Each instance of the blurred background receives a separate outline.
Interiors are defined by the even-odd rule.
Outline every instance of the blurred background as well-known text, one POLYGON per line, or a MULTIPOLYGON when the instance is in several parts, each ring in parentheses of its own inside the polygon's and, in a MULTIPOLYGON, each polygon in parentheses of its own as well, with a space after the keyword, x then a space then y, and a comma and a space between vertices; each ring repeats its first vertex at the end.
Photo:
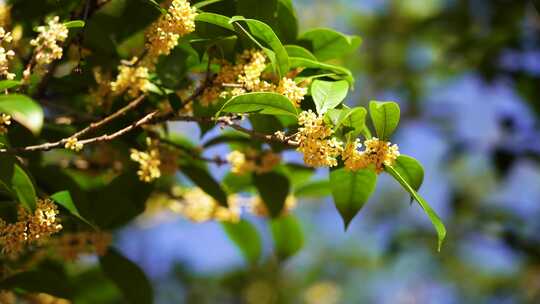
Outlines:
MULTIPOLYGON (((154 283, 157 303, 301 303, 314 304, 361 303, 540 303, 540 14, 533 0, 294 0, 302 27, 332 27, 349 34, 358 34, 364 39, 361 48, 341 62, 355 72, 356 87, 346 103, 365 105, 371 100, 390 100, 399 102, 403 115, 401 126, 394 139, 402 152, 417 157, 425 167, 425 180, 421 193, 442 217, 449 232, 442 251, 436 252, 436 236, 427 218, 416 204, 409 204, 409 197, 389 177, 381 176, 377 191, 344 233, 342 221, 330 200, 301 200, 294 212, 300 218, 305 237, 303 251, 279 266, 272 258, 256 267, 246 265, 239 251, 229 240, 218 223, 194 224, 166 213, 146 215, 116 235, 116 244, 123 253, 142 267, 154 283)), ((251 218, 263 236, 266 254, 272 253, 269 229, 264 220, 251 218)), ((174 129, 198 137, 197 126, 177 124, 174 129)))

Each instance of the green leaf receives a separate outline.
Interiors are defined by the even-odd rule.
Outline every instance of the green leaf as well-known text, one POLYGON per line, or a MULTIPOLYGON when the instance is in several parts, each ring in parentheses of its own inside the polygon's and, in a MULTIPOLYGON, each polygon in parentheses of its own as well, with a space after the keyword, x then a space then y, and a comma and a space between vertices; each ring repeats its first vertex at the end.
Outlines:
POLYGON ((290 68, 293 69, 299 67, 306 68, 319 69, 333 72, 339 75, 348 82, 351 87, 354 85, 354 78, 350 70, 343 67, 326 63, 319 62, 317 61, 299 57, 289 57, 290 68))
POLYGON ((359 47, 362 41, 360 37, 345 35, 331 29, 325 28, 318 28, 307 31, 299 37, 299 42, 310 46, 314 54, 319 60, 324 61, 340 57, 355 50, 355 49, 359 47))
POLYGON ((57 192, 50 196, 51 200, 52 199, 57 203, 65 208, 73 215, 82 221, 90 226, 95 229, 97 229, 97 227, 91 223, 83 217, 82 217, 74 203, 70 193, 70 192, 66 190, 64 191, 57 192))
POLYGON ((375 189, 377 178, 376 173, 370 169, 363 169, 355 171, 350 171, 343 168, 330 170, 330 184, 335 205, 344 221, 345 229, 346 229, 351 221, 367 201, 375 189))
POLYGON ((150 282, 142 270, 135 264, 110 247, 106 255, 99 259, 101 267, 106 276, 111 279, 122 292, 125 298, 126 302, 134 304, 149 304, 153 303, 153 291, 150 282))
POLYGON ((281 115, 288 115, 297 116, 297 109, 289 99, 281 94, 269 92, 256 92, 252 93, 249 93, 236 96, 227 101, 216 115, 219 116, 221 112, 236 113, 246 113, 257 112, 258 114, 281 115))
POLYGON ((308 50, 300 46, 294 45, 286 45, 284 46, 290 58, 291 57, 296 57, 303 58, 315 61, 317 61, 317 58, 308 50))
POLYGON ((318 180, 309 182, 296 188, 294 193, 295 197, 300 198, 304 197, 305 198, 318 198, 327 196, 331 194, 331 189, 329 181, 325 180, 318 180))
POLYGON ((236 13, 244 17, 249 18, 260 21, 265 23, 270 24, 275 21, 275 16, 277 8, 277 0, 267 0, 263 1, 257 0, 236 0, 236 13))
POLYGON ((443 242, 446 236, 446 229, 443 223, 439 217, 431 207, 414 189, 400 173, 394 168, 390 166, 386 166, 385 169, 395 180, 399 182, 404 189, 419 203, 422 208, 427 214, 430 220, 435 228, 437 232, 438 238, 438 251, 440 251, 443 242))
POLYGON ((14 94, 8 95, 0 95, 0 112, 6 113, 12 116, 13 119, 28 129, 36 135, 40 132, 43 124, 44 114, 41 106, 29 97, 24 95, 14 94))
POLYGON ((240 250, 245 259, 251 264, 256 264, 261 256, 262 250, 262 242, 257 230, 254 225, 247 221, 242 219, 237 223, 233 223, 223 222, 222 226, 224 230, 228 236, 235 244, 240 250))
POLYGON ((271 229, 274 242, 275 252, 277 256, 280 260, 284 260, 296 254, 303 247, 304 241, 303 233, 298 219, 294 215, 291 214, 271 220, 271 229))
POLYGON ((365 124, 365 119, 367 112, 366 108, 360 107, 356 107, 354 108, 330 109, 325 115, 325 119, 333 124, 337 134, 343 136, 347 136, 350 138, 356 138, 360 134, 366 129, 365 124))
POLYGON ((21 85, 21 81, 17 80, 3 80, 1 81, 0 82, 0 90, 5 90, 21 85))
POLYGON ((398 104, 394 102, 385 102, 371 101, 369 105, 370 115, 378 137, 383 140, 388 140, 393 133, 397 127, 400 119, 400 109, 398 104))
MULTIPOLYGON (((242 21, 246 23, 251 33, 254 37, 259 39, 268 45, 272 49, 275 54, 275 62, 278 72, 280 78, 285 76, 289 69, 289 62, 288 55, 286 50, 279 39, 270 26, 260 21, 252 19, 247 19, 241 16, 236 16, 231 19, 231 23, 241 22, 242 21)), ((274 59, 270 57, 271 60, 274 59)))
POLYGON ((311 86, 311 94, 315 103, 316 108, 318 114, 324 114, 327 110, 332 109, 339 105, 343 101, 347 95, 349 87, 348 83, 344 80, 338 81, 332 81, 314 80, 311 86))
POLYGON ((74 20, 66 22, 63 24, 66 28, 70 29, 71 28, 80 28, 85 26, 85 22, 82 20, 74 20))
POLYGON ((201 1, 192 5, 194 7, 198 9, 199 9, 206 6, 223 1, 225 0, 204 0, 206 1, 201 1))
POLYGON ((297 40, 298 32, 298 19, 294 8, 291 0, 278 0, 277 9, 277 29, 278 35, 283 42, 289 43, 293 43, 297 40))
POLYGON ((9 193, 10 193, 13 199, 19 202, 27 209, 32 212, 35 209, 37 197, 32 181, 23 168, 18 165, 15 157, 12 156, 0 155, 0 182, 2 187, 9 193))
POLYGON ((208 171, 200 167, 191 165, 183 165, 181 172, 187 176, 193 183, 199 187, 205 192, 212 197, 221 205, 225 207, 228 207, 227 195, 220 185, 212 176, 208 171))
POLYGON ((422 166, 419 161, 410 156, 404 155, 400 155, 396 160, 394 165, 392 166, 405 180, 414 190, 418 191, 421 186, 423 182, 424 176, 424 170, 422 166))
POLYGON ((203 22, 208 23, 222 27, 231 31, 235 31, 233 26, 230 22, 230 18, 229 17, 213 13, 203 12, 198 14, 195 18, 195 21, 203 22))
POLYGON ((0 289, 9 290, 18 289, 30 293, 45 293, 66 299, 70 299, 72 295, 72 287, 69 283, 69 281, 65 274, 55 269, 37 269, 39 270, 34 270, 18 273, 0 282, 0 289))
POLYGON ((265 204, 271 216, 276 217, 280 216, 286 199, 290 190, 290 182, 286 176, 276 172, 270 172, 262 174, 253 174, 253 182, 259 193, 262 200, 265 204))

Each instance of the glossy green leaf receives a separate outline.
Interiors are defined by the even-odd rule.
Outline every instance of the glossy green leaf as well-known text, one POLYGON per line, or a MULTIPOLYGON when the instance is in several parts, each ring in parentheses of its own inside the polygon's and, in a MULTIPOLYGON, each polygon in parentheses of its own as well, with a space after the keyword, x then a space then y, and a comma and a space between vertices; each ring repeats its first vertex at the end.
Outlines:
POLYGON ((270 172, 262 174, 253 174, 253 182, 259 193, 262 200, 265 204, 271 216, 276 217, 280 216, 287 197, 290 190, 290 183, 287 177, 282 174, 274 172, 270 172))
POLYGON ((347 81, 351 87, 354 85, 354 78, 350 70, 340 66, 324 63, 309 59, 300 57, 289 57, 289 61, 291 69, 299 67, 311 69, 319 69, 333 72, 337 74, 347 81))
POLYGON ((21 81, 17 80, 1 80, 0 83, 0 90, 4 90, 8 89, 21 85, 21 81))
POLYGON ((11 94, 9 95, 0 95, 0 112, 6 113, 12 116, 13 119, 28 129, 36 135, 40 132, 43 124, 44 114, 41 106, 29 97, 24 95, 16 94, 11 94))
POLYGON ((70 213, 93 228, 97 230, 97 227, 91 223, 83 217, 82 217, 73 201, 73 200, 69 191, 66 190, 64 191, 57 192, 51 195, 50 198, 60 205, 67 209, 70 213))
POLYGON ((277 9, 277 0, 267 0, 263 1, 257 0, 236 0, 236 14, 251 19, 258 20, 265 23, 269 25, 275 21, 275 17, 277 9))
POLYGON ((292 43, 296 42, 298 34, 298 19, 295 10, 293 6, 292 0, 278 0, 277 7, 277 31, 279 36, 282 41, 288 43, 292 43))
POLYGON ((313 80, 311 87, 311 94, 315 103, 316 109, 318 114, 324 114, 327 110, 332 109, 339 105, 343 101, 347 95, 349 88, 348 82, 344 80, 340 81, 335 81, 313 80))
POLYGON ((66 28, 70 29, 71 28, 80 28, 85 26, 85 22, 82 20, 74 20, 66 22, 63 24, 66 28))
POLYGON ((286 45, 284 46, 290 58, 291 57, 296 57, 303 58, 315 61, 317 61, 317 58, 308 50, 300 46, 294 45, 286 45))
POLYGON ((396 159, 395 163, 392 167, 398 172, 413 189, 417 191, 419 190, 423 182, 424 178, 424 170, 421 164, 417 160, 410 156, 404 155, 402 154, 396 159))
POLYGON ((325 180, 318 180, 316 181, 312 181, 297 187, 294 193, 295 197, 300 198, 318 198, 327 196, 331 194, 331 189, 329 181, 325 180))
POLYGON ((112 280, 121 291, 127 303, 138 304, 149 304, 153 303, 153 291, 150 282, 142 270, 135 264, 112 248, 109 248, 106 255, 99 259, 102 270, 108 278, 112 280))
POLYGON ((201 1, 194 4, 192 6, 198 9, 202 8, 209 5, 223 1, 225 0, 203 0, 205 1, 201 1))
POLYGON ((274 249, 277 256, 280 260, 284 260, 293 256, 300 251, 304 243, 304 237, 300 223, 294 215, 291 214, 277 218, 271 220, 271 230, 274 242, 274 249))
POLYGON ((400 109, 398 104, 394 102, 386 102, 370 101, 369 107, 370 115, 378 137, 383 140, 388 140, 398 126, 400 118, 400 109))
POLYGON ((219 116, 221 112, 236 113, 251 113, 255 112, 259 114, 280 115, 290 115, 297 116, 297 109, 289 99, 281 94, 269 92, 256 92, 252 93, 249 93, 236 96, 227 101, 216 115, 219 116))
POLYGON ((436 213, 431 207, 415 190, 407 181, 407 179, 401 175, 399 171, 388 165, 385 169, 395 180, 399 182, 402 186, 420 205, 424 211, 425 211, 437 232, 438 238, 438 251, 440 251, 443 242, 446 236, 446 229, 443 223, 439 217, 436 213))
POLYGON ((245 259, 251 264, 256 264, 260 258, 262 251, 262 242, 258 232, 254 225, 247 221, 242 219, 237 223, 233 223, 223 222, 222 225, 224 230, 228 236, 235 244, 240 250, 245 259))
POLYGON ((330 170, 330 183, 332 194, 336 207, 340 214, 344 222, 345 228, 347 228, 351 221, 356 215, 367 201, 375 189, 377 178, 376 173, 370 169, 363 169, 355 171, 350 171, 344 168, 330 170))
POLYGON ((230 22, 230 18, 229 17, 213 13, 203 12, 198 14, 195 18, 195 21, 203 22, 208 23, 222 27, 231 31, 234 31, 234 28, 230 22))
POLYGON ((324 61, 340 57, 357 49, 360 45, 362 41, 360 37, 356 36, 351 36, 343 34, 331 29, 325 28, 316 28, 308 31, 299 36, 299 41, 310 46, 314 54, 319 60, 324 61))
POLYGON ((356 107, 354 108, 330 109, 325 115, 325 120, 326 120, 334 125, 334 129, 336 130, 338 135, 347 136, 351 138, 356 138, 360 134, 366 129, 365 123, 365 119, 367 114, 367 110, 362 107, 356 107))
POLYGON ((25 171, 17 162, 13 156, 1 155, 0 158, 0 182, 5 191, 10 194, 14 200, 20 203, 28 210, 34 210, 36 205, 36 192, 32 181, 25 171))
POLYGON ((219 204, 223 206, 228 207, 227 195, 220 185, 213 177, 208 171, 200 167, 191 165, 183 165, 181 172, 189 178, 193 183, 199 187, 205 192, 216 200, 219 204))
POLYGON ((279 39, 270 26, 260 21, 252 19, 247 19, 241 16, 236 16, 231 19, 230 23, 239 22, 244 22, 248 25, 249 30, 254 37, 267 44, 272 50, 275 54, 276 65, 280 78, 284 76, 289 70, 289 60, 288 55, 286 50, 279 39))

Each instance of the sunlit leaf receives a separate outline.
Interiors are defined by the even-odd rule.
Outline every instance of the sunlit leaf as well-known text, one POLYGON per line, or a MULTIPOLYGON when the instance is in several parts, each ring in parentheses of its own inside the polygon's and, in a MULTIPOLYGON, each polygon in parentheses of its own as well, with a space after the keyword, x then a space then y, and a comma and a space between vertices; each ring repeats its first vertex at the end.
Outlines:
POLYGON ((232 98, 224 104, 220 111, 217 114, 218 117, 221 112, 236 113, 252 113, 276 115, 290 115, 297 116, 297 109, 289 99, 280 94, 269 92, 257 92, 253 93, 249 93, 236 96, 232 98))
POLYGON ((400 109, 398 104, 394 102, 386 102, 370 101, 369 107, 370 115, 378 137, 383 140, 388 140, 393 133, 397 127, 400 119, 400 109))
POLYGON ((251 264, 256 264, 258 261, 262 253, 262 244, 261 239, 257 230, 251 223, 247 221, 242 219, 237 223, 230 223, 226 222, 222 223, 222 225, 229 238, 231 239, 240 250, 245 259, 251 264))
POLYGON ((308 31, 300 35, 299 39, 300 43, 310 46, 314 54, 319 60, 324 61, 340 57, 355 50, 355 49, 359 47, 362 41, 360 37, 356 36, 351 36, 343 34, 331 29, 325 28, 316 28, 308 31))
POLYGON ((36 135, 40 132, 43 124, 44 114, 41 106, 29 97, 24 95, 16 94, 11 94, 9 95, 0 95, 0 112, 6 113, 12 116, 13 119, 18 122, 36 135))
POLYGON ((349 87, 348 83, 344 80, 340 81, 334 81, 314 80, 311 86, 311 94, 315 103, 316 108, 318 114, 324 114, 327 110, 332 109, 339 105, 343 101, 347 95, 349 87))

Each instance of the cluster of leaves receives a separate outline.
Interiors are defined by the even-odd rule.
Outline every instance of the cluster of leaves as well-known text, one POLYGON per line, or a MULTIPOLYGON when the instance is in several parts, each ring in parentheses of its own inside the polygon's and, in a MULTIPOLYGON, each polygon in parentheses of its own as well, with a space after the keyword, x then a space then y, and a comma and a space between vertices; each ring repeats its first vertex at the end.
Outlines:
MULTIPOLYGON (((45 75, 33 75, 29 84, 8 80, 0 81, 0 88, 9 93, 0 96, 0 112, 10 114, 15 122, 1 138, 0 173, 2 193, 1 218, 14 221, 17 203, 33 211, 38 197, 49 196, 61 206, 64 231, 91 229, 111 231, 121 228, 143 212, 151 193, 170 193, 171 187, 196 185, 226 208, 229 194, 256 193, 262 198, 269 212, 276 257, 282 260, 294 255, 302 246, 303 238, 298 220, 292 214, 282 215, 286 198, 293 193, 297 197, 323 197, 331 194, 346 226, 360 210, 375 189, 377 174, 370 168, 350 172, 341 164, 331 169, 327 180, 313 179, 313 169, 297 163, 283 163, 266 173, 254 173, 240 176, 230 173, 219 181, 211 173, 203 150, 227 143, 233 149, 248 147, 258 150, 269 147, 275 152, 282 152, 295 147, 273 135, 277 130, 293 134, 298 130, 297 118, 300 111, 311 110, 323 116, 337 138, 345 142, 361 137, 369 139, 372 133, 366 125, 367 110, 362 107, 350 108, 343 103, 354 82, 352 74, 347 68, 331 63, 358 48, 362 39, 325 28, 313 29, 300 34, 291 0, 256 1, 252 0, 210 0, 191 3, 198 10, 195 32, 183 37, 170 55, 161 57, 150 77, 150 88, 144 97, 144 106, 124 112, 99 130, 89 123, 101 121, 122 110, 125 105, 124 96, 116 97, 110 108, 98 108, 88 113, 88 88, 97 86, 91 72, 97 68, 116 73, 115 67, 123 60, 144 53, 144 31, 153 20, 166 13, 156 1, 76 1, 64 0, 33 3, 11 0, 13 24, 23 27, 24 36, 32 37, 32 28, 42 23, 46 16, 59 16, 70 29, 70 35, 64 46, 65 51, 76 53, 50 65, 45 75), (200 76, 207 77, 217 69, 212 59, 226 59, 232 62, 237 54, 252 48, 263 50, 270 61, 267 70, 281 79, 291 70, 301 68, 294 81, 309 83, 309 90, 299 109, 286 96, 269 92, 253 92, 219 100, 215 105, 203 106, 194 94, 192 100, 182 100, 175 92, 207 84, 200 76), (167 174, 151 184, 138 180, 135 164, 128 159, 130 149, 144 146, 145 137, 156 137, 178 150, 177 169, 188 181, 181 180, 167 174), (220 122, 237 127, 234 132, 225 131, 196 145, 186 138, 171 131, 165 121, 136 123, 149 112, 169 107, 174 114, 183 109, 189 101, 193 106, 193 115, 170 116, 171 120, 185 120, 198 122, 203 136, 220 122), (80 154, 63 149, 66 138, 90 125, 88 144, 80 154), (248 116, 251 130, 235 123, 238 115, 248 116), (120 137, 108 136, 126 126, 131 128, 120 137), (74 15, 83 20, 71 20, 74 15)), ((7 277, 0 284, 0 289, 15 289, 27 292, 44 292, 67 298, 74 298, 91 293, 78 284, 94 273, 68 274, 64 266, 44 262, 33 269, 7 277)), ((102 274, 114 283, 129 303, 148 303, 152 301, 151 288, 141 269, 112 248, 100 261, 102 274)), ((423 168, 413 157, 400 155, 394 165, 384 168, 426 212, 436 228, 440 247, 446 232, 441 220, 417 192, 423 181, 423 168)), ((236 223, 223 223, 224 229, 250 263, 258 263, 262 254, 259 233, 249 221, 243 219, 236 223)), ((395 102, 374 102, 368 105, 372 126, 378 138, 388 141, 398 125, 401 111, 395 102)), ((19 80, 23 72, 22 64, 16 72, 19 80)))

